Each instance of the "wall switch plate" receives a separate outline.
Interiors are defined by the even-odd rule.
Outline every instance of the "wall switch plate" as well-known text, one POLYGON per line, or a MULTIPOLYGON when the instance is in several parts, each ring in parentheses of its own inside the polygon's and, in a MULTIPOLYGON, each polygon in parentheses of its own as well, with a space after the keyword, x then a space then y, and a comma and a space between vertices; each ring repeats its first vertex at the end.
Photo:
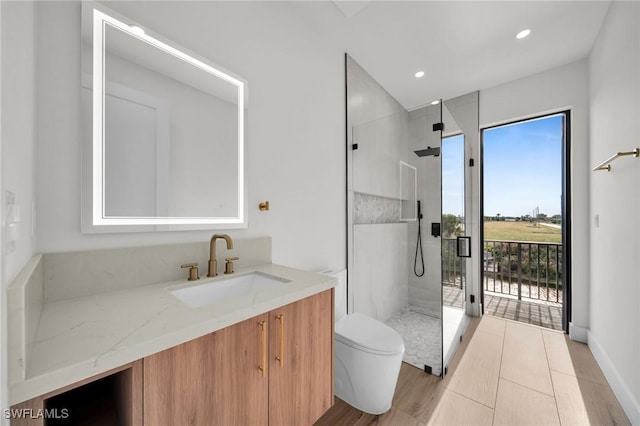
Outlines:
POLYGON ((4 241, 4 254, 10 254, 14 252, 16 248, 16 241, 18 241, 20 237, 20 226, 21 218, 19 205, 16 204, 16 199, 15 194, 11 191, 7 190, 5 193, 4 206, 5 234, 3 239, 4 241))

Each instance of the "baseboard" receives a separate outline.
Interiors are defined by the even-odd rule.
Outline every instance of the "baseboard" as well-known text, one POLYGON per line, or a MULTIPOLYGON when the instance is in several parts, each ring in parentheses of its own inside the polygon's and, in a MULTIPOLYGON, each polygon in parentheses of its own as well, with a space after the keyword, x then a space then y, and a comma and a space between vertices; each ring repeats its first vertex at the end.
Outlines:
POLYGON ((588 331, 588 345, 593 355, 604 374, 615 395, 633 426, 634 425, 640 425, 640 404, 634 397, 614 365, 594 335, 588 331))
POLYGON ((589 330, 586 328, 574 325, 573 323, 569 323, 569 335, 572 340, 577 341, 583 343, 588 343, 588 336, 589 330))

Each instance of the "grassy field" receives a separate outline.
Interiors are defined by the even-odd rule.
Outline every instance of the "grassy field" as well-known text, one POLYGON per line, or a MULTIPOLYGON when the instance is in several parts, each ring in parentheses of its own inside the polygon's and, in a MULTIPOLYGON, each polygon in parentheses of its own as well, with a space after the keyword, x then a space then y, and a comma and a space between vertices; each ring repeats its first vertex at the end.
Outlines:
POLYGON ((485 240, 499 240, 522 241, 549 242, 558 243, 562 242, 561 230, 541 225, 536 226, 528 222, 507 222, 485 221, 484 226, 484 236, 485 240))

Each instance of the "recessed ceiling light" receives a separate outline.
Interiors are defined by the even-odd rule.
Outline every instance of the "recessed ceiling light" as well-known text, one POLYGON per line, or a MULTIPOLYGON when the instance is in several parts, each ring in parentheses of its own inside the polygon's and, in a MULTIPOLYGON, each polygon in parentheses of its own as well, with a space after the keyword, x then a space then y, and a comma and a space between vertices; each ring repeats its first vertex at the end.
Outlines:
POLYGON ((520 31, 516 36, 517 39, 522 39, 530 35, 531 31, 530 29, 527 29, 520 31))
POLYGON ((418 78, 420 78, 424 76, 425 74, 425 72, 423 71, 419 71, 415 73, 415 77, 418 78))
POLYGON ((439 100, 435 100, 431 102, 431 105, 436 105, 440 103, 440 102, 439 100))

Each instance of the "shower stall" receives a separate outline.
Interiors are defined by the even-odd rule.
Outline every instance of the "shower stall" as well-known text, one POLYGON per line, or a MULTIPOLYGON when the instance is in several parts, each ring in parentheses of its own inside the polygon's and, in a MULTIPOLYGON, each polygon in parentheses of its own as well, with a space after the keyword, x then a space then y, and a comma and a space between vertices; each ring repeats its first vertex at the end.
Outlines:
POLYGON ((468 322, 467 282, 470 275, 470 263, 466 257, 470 247, 466 231, 469 227, 469 209, 466 202, 469 176, 467 167, 468 143, 465 133, 478 132, 477 115, 477 92, 466 96, 408 111, 399 103, 350 57, 346 54, 347 119, 348 312, 361 312, 382 321, 400 333, 405 343, 405 362, 434 375, 444 375, 468 322))

